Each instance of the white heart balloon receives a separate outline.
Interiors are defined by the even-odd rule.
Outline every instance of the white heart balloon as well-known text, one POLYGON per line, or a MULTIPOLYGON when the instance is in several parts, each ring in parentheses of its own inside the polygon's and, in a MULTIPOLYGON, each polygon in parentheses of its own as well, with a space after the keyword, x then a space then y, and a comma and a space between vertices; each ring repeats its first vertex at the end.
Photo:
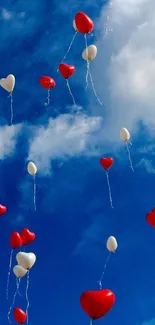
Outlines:
POLYGON ((114 253, 117 249, 118 246, 116 238, 112 236, 111 235, 108 239, 106 244, 107 248, 109 251, 114 253))
POLYGON ((27 270, 20 265, 16 265, 15 267, 14 265, 13 271, 17 278, 21 278, 26 275, 26 273, 29 271, 27 270))
POLYGON ((15 84, 15 79, 14 75, 11 74, 9 75, 5 78, 0 79, 0 83, 1 87, 5 89, 7 91, 11 93, 13 91, 15 84))
POLYGON ((37 168, 35 164, 33 162, 29 162, 27 167, 28 171, 29 174, 33 176, 35 176, 35 175, 37 172, 37 168))
POLYGON ((36 255, 34 253, 30 253, 20 252, 16 255, 16 259, 19 265, 21 265, 24 269, 28 270, 35 264, 36 260, 36 255))

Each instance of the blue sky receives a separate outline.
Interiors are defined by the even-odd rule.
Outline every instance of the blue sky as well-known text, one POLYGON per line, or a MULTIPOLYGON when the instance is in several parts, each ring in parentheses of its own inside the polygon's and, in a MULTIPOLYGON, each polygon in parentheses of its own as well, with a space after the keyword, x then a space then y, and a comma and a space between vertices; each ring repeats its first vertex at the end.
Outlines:
MULTIPOLYGON (((1 45, 0 49, 1 65, 0 76, 4 77, 11 73, 15 75, 16 81, 14 92, 14 126, 9 126, 10 116, 9 100, 5 91, 0 89, 1 104, 0 109, 0 202, 8 207, 8 213, 1 218, 0 237, 1 270, 0 287, 0 322, 7 325, 7 313, 15 288, 15 276, 11 275, 9 303, 5 299, 5 290, 10 252, 9 237, 11 232, 26 227, 36 233, 36 241, 26 249, 37 254, 37 261, 30 274, 31 278, 29 293, 30 304, 29 321, 34 324, 89 324, 89 320, 80 307, 79 298, 83 291, 99 288, 98 284, 107 255, 105 244, 108 236, 116 236, 119 245, 117 252, 110 261, 104 277, 103 288, 112 290, 116 296, 116 302, 111 312, 104 319, 98 320, 98 324, 154 325, 155 285, 154 271, 155 267, 154 251, 155 243, 155 231, 145 222, 145 215, 155 206, 154 189, 155 178, 154 155, 154 146, 155 95, 154 90, 155 78, 154 13, 155 5, 154 0, 113 0, 108 27, 112 31, 104 38, 104 32, 110 4, 103 1, 69 1, 23 1, 2 1, 0 12, 1 45), (76 72, 69 81, 78 107, 74 109, 63 78, 57 73, 57 68, 74 34, 72 26, 73 16, 79 11, 84 11, 94 20, 95 28, 93 35, 88 38, 88 44, 96 44, 98 51, 97 58, 90 64, 96 90, 105 106, 98 105, 90 87, 85 91, 86 62, 80 57, 85 45, 83 35, 78 34, 65 63, 76 65, 76 72), (99 163, 100 156, 112 156, 115 161, 109 173, 114 209, 110 208, 105 174, 99 163), (45 108, 46 92, 39 84, 38 79, 47 74, 56 80, 56 88, 52 90, 52 104, 45 108), (128 128, 131 134, 131 153, 135 172, 131 172, 124 144, 120 141, 119 134, 121 126, 128 128), (38 166, 37 183, 37 213, 33 208, 33 181, 27 173, 27 163, 30 159, 38 166)), ((25 300, 19 297, 15 306, 25 309, 25 300)), ((20 291, 24 293, 25 279, 20 291)))

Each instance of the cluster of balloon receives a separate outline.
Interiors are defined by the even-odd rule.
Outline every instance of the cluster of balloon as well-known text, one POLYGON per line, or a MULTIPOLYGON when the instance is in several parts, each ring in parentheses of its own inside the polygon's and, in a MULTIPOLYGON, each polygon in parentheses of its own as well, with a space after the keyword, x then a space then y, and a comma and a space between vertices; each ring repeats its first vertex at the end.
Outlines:
POLYGON ((41 86, 45 88, 45 90, 46 88, 48 92, 47 95, 47 101, 44 105, 46 106, 50 104, 50 90, 56 86, 56 84, 55 80, 48 76, 45 76, 41 77, 39 81, 41 86))
POLYGON ((118 244, 116 238, 112 236, 110 236, 107 241, 106 245, 107 251, 108 249, 109 253, 106 260, 103 271, 101 276, 100 281, 98 281, 100 288, 101 290, 102 288, 102 283, 105 272, 109 261, 111 255, 117 250, 118 244))
POLYGON ((113 204, 112 199, 111 189, 109 179, 108 170, 110 169, 114 162, 114 159, 111 157, 106 157, 108 158, 103 157, 101 158, 100 159, 100 165, 104 168, 106 172, 107 182, 109 192, 109 196, 111 207, 112 208, 113 208, 113 204))
POLYGON ((34 208, 36 212, 36 177, 37 169, 36 165, 32 162, 29 162, 27 167, 28 173, 32 176, 33 176, 34 187, 33 196, 34 208))
POLYGON ((13 74, 9 74, 6 78, 1 78, 0 81, 0 86, 8 92, 11 94, 9 96, 11 100, 10 105, 11 116, 10 121, 11 126, 13 122, 13 92, 15 84, 15 76, 13 74))
POLYGON ((75 67, 72 65, 64 64, 66 63, 62 63, 60 64, 58 69, 60 73, 63 77, 65 80, 66 78, 66 84, 68 88, 70 94, 72 98, 74 106, 76 106, 76 103, 70 87, 68 79, 75 73, 75 67))
MULTIPOLYGON (((20 294, 19 291, 20 282, 23 277, 27 274, 27 278, 26 293, 25 292, 27 304, 26 311, 26 312, 19 308, 15 308, 13 314, 15 319, 19 324, 23 324, 26 320, 27 318, 27 324, 28 322, 28 315, 29 301, 28 297, 29 279, 29 271, 35 263, 36 261, 36 255, 33 253, 28 253, 20 251, 16 255, 16 259, 18 264, 13 267, 13 271, 16 277, 16 290, 14 295, 13 298, 12 304, 9 309, 8 314, 8 319, 11 324, 10 318, 10 314, 15 303, 16 298, 17 294, 20 294)), ((10 243, 13 249, 21 247, 23 245, 25 246, 31 243, 35 240, 36 235, 27 228, 25 228, 20 232, 22 233, 14 232, 12 233, 10 239, 10 243)), ((12 265, 12 257, 10 262, 9 269, 9 278, 12 265)), ((8 298, 8 293, 9 279, 7 282, 7 300, 8 298)))
MULTIPOLYGON (((75 32, 73 38, 65 55, 62 60, 60 65, 59 66, 59 70, 60 72, 65 78, 66 70, 69 70, 69 66, 72 71, 75 72, 75 67, 64 64, 64 60, 65 60, 73 44, 75 37, 78 32, 82 34, 84 34, 85 42, 85 48, 82 53, 82 58, 86 61, 87 61, 86 82, 86 89, 88 86, 88 77, 90 77, 91 85, 92 83, 92 88, 97 99, 101 106, 102 105, 103 105, 97 95, 94 85, 93 80, 90 69, 90 62, 95 59, 95 58, 97 54, 97 47, 94 45, 89 45, 88 47, 87 40, 87 34, 90 34, 94 28, 94 24, 90 17, 88 16, 83 12, 80 12, 75 15, 73 22, 73 26, 75 30, 75 32)), ((73 96, 69 87, 69 84, 67 83, 69 90, 73 100, 75 106, 75 101, 73 96)))
POLYGON ((130 140, 129 142, 130 138, 130 134, 129 132, 126 128, 122 127, 124 128, 121 128, 120 132, 120 136, 121 140, 125 142, 128 154, 129 162, 130 162, 130 166, 132 170, 133 172, 134 170, 133 166, 130 152, 128 144, 132 145, 131 144, 130 140))
POLYGON ((101 290, 93 291, 87 291, 83 293, 82 294, 80 297, 80 302, 81 306, 85 313, 89 316, 91 320, 90 322, 92 325, 93 320, 95 320, 99 319, 107 314, 112 308, 115 302, 115 295, 111 290, 107 289, 102 290, 101 288, 101 290))

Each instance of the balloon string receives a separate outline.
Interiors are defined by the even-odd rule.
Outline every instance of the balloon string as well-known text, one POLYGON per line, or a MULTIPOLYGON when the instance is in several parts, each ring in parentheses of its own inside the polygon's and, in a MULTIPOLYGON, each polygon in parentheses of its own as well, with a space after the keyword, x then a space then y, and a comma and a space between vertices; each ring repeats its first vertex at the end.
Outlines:
POLYGON ((34 203, 34 208, 36 212, 36 179, 34 174, 34 195, 33 199, 34 203))
POLYGON ((65 55, 61 61, 63 64, 63 62, 66 58, 72 47, 74 41, 77 34, 77 31, 75 31, 75 32, 72 39, 70 44, 65 55))
POLYGON ((7 278, 6 293, 6 298, 8 301, 9 291, 9 287, 10 275, 11 271, 12 263, 13 250, 12 248, 10 255, 9 265, 9 269, 7 278))
POLYGON ((13 120, 13 96, 12 91, 8 97, 9 99, 10 97, 10 112, 11 116, 10 119, 10 123, 12 126, 13 120))
POLYGON ((50 103, 50 87, 48 90, 47 97, 47 102, 43 105, 48 106, 50 103))
POLYGON ((111 208, 115 208, 113 206, 112 197, 110 185, 109 178, 108 171, 106 171, 107 183, 109 192, 109 196, 111 207, 111 208))
POLYGON ((13 298, 12 304, 9 309, 8 314, 8 319, 10 323, 12 323, 10 319, 10 314, 15 303, 15 300, 17 295, 19 291, 20 280, 19 278, 19 282, 15 282, 17 283, 17 287, 14 295, 13 298))
POLYGON ((22 297, 24 296, 20 293, 19 288, 21 279, 18 279, 16 276, 16 281, 17 293, 22 297))
POLYGON ((100 281, 98 281, 100 288, 101 290, 102 288, 102 283, 105 272, 110 258, 111 254, 111 251, 107 258, 105 263, 102 275, 100 281))
POLYGON ((103 104, 100 100, 96 92, 93 80, 90 70, 90 67, 89 70, 89 75, 91 82, 93 91, 96 98, 100 105, 103 106, 103 104))
POLYGON ((27 325, 28 323, 28 316, 29 302, 28 296, 29 282, 29 272, 28 270, 27 276, 27 280, 26 293, 26 298, 27 304, 26 309, 27 321, 27 325))
POLYGON ((73 95, 70 87, 68 79, 66 79, 66 81, 68 89, 73 101, 75 108, 77 106, 73 95))
POLYGON ((87 64, 86 79, 86 85, 85 89, 87 89, 88 85, 88 81, 89 73, 90 63, 88 59, 88 45, 87 38, 87 34, 84 34, 85 42, 85 48, 86 52, 87 64))
POLYGON ((104 36, 105 38, 108 34, 108 33, 112 31, 112 29, 108 28, 108 23, 110 19, 111 11, 112 11, 113 1, 112 0, 109 2, 109 6, 108 13, 105 25, 105 32, 104 36))
POLYGON ((93 319, 90 319, 90 325, 93 325, 93 319))
POLYGON ((128 155, 130 166, 133 172, 134 172, 134 170, 133 166, 130 152, 127 140, 126 142, 126 146, 128 154, 128 155))

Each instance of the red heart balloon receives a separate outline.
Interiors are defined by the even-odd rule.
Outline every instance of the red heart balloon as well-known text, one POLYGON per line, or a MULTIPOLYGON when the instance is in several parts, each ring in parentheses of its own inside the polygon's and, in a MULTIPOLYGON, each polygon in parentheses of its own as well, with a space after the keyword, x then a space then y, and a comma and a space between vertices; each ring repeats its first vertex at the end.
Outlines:
POLYGON ((75 67, 72 65, 68 65, 64 63, 61 63, 59 66, 59 71, 64 78, 67 79, 72 76, 75 71, 75 67))
POLYGON ((39 81, 41 85, 42 86, 47 89, 50 89, 55 87, 56 83, 53 78, 46 76, 44 76, 40 78, 39 81))
POLYGON ((115 295, 111 290, 105 289, 107 290, 89 291, 85 292, 81 295, 80 299, 80 303, 83 309, 88 315, 91 319, 96 320, 102 317, 108 313, 113 306, 115 302, 115 295))
POLYGON ((75 24, 77 29, 80 33, 85 34, 90 33, 94 28, 94 24, 92 20, 83 12, 80 12, 76 14, 74 20, 75 18, 75 24))
POLYGON ((114 162, 114 159, 111 157, 107 157, 109 158, 101 158, 100 161, 101 166, 106 170, 107 170, 111 167, 114 162))
POLYGON ((153 227, 155 227, 155 208, 153 208, 153 210, 146 215, 146 219, 149 224, 153 227))
POLYGON ((27 318, 27 314, 21 309, 19 308, 15 308, 13 312, 14 317, 16 321, 20 324, 24 324, 27 318))
POLYGON ((29 244, 34 240, 36 236, 35 233, 31 232, 30 231, 29 229, 25 228, 21 231, 21 232, 20 234, 22 239, 23 245, 25 245, 29 244))
POLYGON ((17 232, 13 232, 10 237, 10 244, 14 250, 15 249, 18 248, 22 246, 22 239, 19 233, 17 232))
POLYGON ((1 216, 7 212, 7 207, 0 204, 0 216, 1 216))

